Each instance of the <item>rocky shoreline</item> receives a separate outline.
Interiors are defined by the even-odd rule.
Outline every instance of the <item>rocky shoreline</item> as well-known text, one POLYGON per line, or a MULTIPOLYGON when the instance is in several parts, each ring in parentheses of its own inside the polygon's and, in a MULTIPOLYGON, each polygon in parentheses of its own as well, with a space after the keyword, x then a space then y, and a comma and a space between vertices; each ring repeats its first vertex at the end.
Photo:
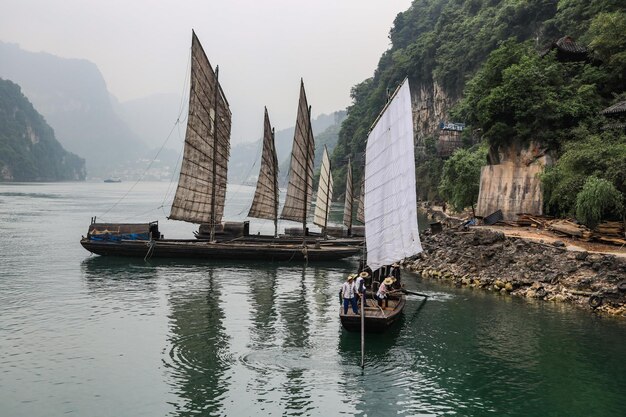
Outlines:
POLYGON ((503 233, 489 229, 455 228, 445 228, 442 232, 433 234, 428 230, 422 236, 423 252, 415 257, 404 259, 403 268, 420 273, 424 279, 434 279, 460 287, 465 286, 510 295, 572 304, 592 311, 610 315, 626 317, 626 260, 613 255, 568 250, 563 242, 556 241, 550 244, 513 237, 506 237, 503 233))

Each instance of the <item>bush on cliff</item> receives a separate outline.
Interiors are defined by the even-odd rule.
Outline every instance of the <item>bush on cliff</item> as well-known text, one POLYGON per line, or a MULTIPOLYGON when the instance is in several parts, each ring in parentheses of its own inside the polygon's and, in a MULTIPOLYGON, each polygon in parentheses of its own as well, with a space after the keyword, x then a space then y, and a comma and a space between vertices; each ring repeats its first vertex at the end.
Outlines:
POLYGON ((590 176, 586 181, 581 191, 577 194, 576 201, 576 218, 591 228, 595 228, 600 221, 607 218, 615 218, 619 219, 623 214, 624 208, 622 201, 623 197, 619 191, 607 180, 598 178, 594 176, 590 176))
POLYGON ((487 164, 487 146, 480 146, 468 150, 463 148, 458 150, 444 163, 439 190, 441 194, 453 207, 457 211, 461 211, 466 207, 471 206, 473 211, 478 198, 480 181, 481 167, 487 164))
POLYGON ((587 180, 591 176, 609 181, 617 191, 621 194, 622 204, 626 204, 626 150, 626 135, 613 131, 607 131, 600 134, 592 134, 586 129, 582 128, 574 131, 572 139, 564 145, 563 152, 561 156, 554 167, 548 169, 542 176, 542 182, 544 186, 544 199, 547 212, 560 216, 574 216, 577 210, 577 196, 581 191, 587 180))

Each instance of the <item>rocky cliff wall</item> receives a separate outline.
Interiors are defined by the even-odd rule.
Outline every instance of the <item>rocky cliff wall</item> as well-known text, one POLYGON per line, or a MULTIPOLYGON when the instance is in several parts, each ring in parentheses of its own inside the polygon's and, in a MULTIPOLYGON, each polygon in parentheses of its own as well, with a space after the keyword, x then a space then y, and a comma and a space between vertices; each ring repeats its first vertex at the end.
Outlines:
POLYGON ((416 143, 418 147, 424 146, 424 139, 438 134, 440 121, 447 121, 449 109, 455 104, 456 98, 452 97, 436 82, 430 83, 417 83, 411 86, 413 111, 413 120, 415 132, 416 143))
POLYGON ((503 214, 504 220, 516 220, 518 213, 543 214, 543 194, 541 184, 540 175, 547 165, 551 164, 551 158, 545 154, 545 150, 535 143, 531 143, 526 146, 516 143, 511 143, 505 147, 501 147, 490 150, 489 159, 495 164, 484 166, 481 171, 480 186, 476 215, 484 217, 499 209, 503 214))

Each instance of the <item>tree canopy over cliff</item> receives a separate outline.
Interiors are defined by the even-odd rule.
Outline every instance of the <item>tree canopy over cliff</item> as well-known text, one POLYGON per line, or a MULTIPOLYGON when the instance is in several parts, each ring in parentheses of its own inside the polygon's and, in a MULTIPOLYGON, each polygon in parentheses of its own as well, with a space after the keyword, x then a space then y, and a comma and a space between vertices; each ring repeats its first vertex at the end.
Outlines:
MULTIPOLYGON (((353 87, 351 94, 353 101, 339 135, 339 140, 332 159, 337 162, 349 156, 361 161, 369 128, 386 101, 387 93, 408 76, 411 83, 414 97, 421 88, 437 84, 453 102, 444 112, 467 125, 464 136, 476 133, 494 149, 514 141, 521 143, 535 141, 559 158, 568 149, 567 142, 586 140, 585 133, 598 133, 605 122, 598 112, 621 98, 626 90, 626 17, 621 0, 415 0, 409 9, 397 16, 390 32, 391 48, 382 55, 373 77, 353 87), (589 52, 586 60, 563 60, 551 46, 567 35, 589 52)), ((444 161, 438 156, 433 144, 434 139, 427 136, 417 156, 418 186, 421 196, 437 197, 444 161)), ((338 172, 336 184, 338 190, 343 189, 345 172, 338 172)), ((623 131, 611 133, 619 144, 624 142, 623 131)), ((432 126, 417 126, 418 134, 432 130, 432 126)), ((363 166, 355 170, 355 181, 360 181, 363 166)), ((560 207, 560 212, 573 212, 573 205, 560 207)), ((432 108, 435 103, 421 102, 414 105, 432 108)), ((616 188, 625 193, 624 185, 614 180, 616 188)))
POLYGON ((55 137, 52 129, 22 93, 19 86, 10 81, 0 79, 0 181, 54 181, 85 180, 85 161, 77 156, 64 150, 55 137))

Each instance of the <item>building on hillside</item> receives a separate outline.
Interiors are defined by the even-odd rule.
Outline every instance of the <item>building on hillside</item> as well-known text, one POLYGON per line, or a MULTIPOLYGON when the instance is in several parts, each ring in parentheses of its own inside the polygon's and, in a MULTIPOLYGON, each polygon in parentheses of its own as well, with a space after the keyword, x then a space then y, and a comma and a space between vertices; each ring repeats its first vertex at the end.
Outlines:
POLYGON ((626 101, 621 101, 601 111, 600 114, 605 116, 610 121, 602 128, 605 130, 614 130, 612 129, 622 130, 626 131, 626 101))
POLYGON ((575 42, 573 38, 569 36, 565 36, 553 42, 549 47, 545 49, 541 56, 546 56, 551 50, 556 50, 556 58, 561 62, 580 62, 592 60, 589 50, 586 47, 575 42))

